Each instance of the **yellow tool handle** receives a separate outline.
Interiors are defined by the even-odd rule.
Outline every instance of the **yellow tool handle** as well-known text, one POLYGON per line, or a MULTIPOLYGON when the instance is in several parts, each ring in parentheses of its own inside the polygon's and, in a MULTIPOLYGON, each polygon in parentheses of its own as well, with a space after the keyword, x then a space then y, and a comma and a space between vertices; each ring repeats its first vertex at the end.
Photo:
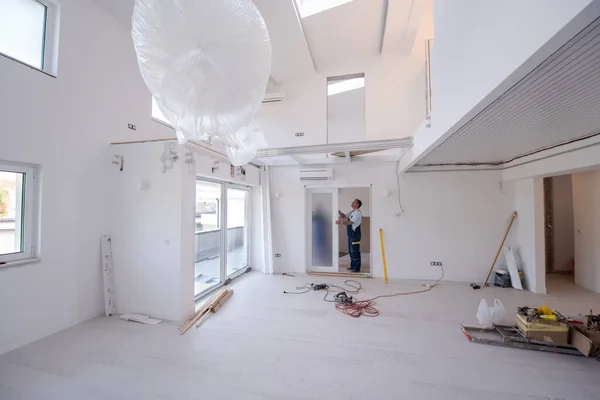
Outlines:
POLYGON ((384 243, 383 235, 383 231, 381 228, 379 231, 380 235, 380 239, 382 255, 383 265, 385 282, 387 285, 388 281, 388 277, 386 261, 384 243))

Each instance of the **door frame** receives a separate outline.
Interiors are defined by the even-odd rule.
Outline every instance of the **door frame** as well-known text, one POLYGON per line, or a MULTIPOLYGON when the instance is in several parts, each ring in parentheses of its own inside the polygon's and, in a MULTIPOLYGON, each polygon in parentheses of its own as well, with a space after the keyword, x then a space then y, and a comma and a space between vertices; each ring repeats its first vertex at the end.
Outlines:
MULTIPOLYGON (((227 276, 227 255, 225 255, 225 261, 223 270, 224 276, 223 282, 233 279, 246 272, 246 270, 250 265, 250 216, 252 208, 252 204, 251 187, 240 184, 231 183, 225 182, 225 196, 227 196, 227 189, 241 190, 247 192, 247 195, 245 205, 245 216, 244 227, 248 233, 245 237, 246 253, 247 264, 231 274, 227 276)), ((226 241, 225 249, 225 253, 227 253, 227 243, 226 241)), ((223 203, 227 203, 225 207, 228 207, 228 200, 223 203)), ((227 235, 225 235, 225 240, 227 240, 227 235)), ((225 224, 227 221, 225 215, 225 224)), ((227 231, 226 227, 225 231, 227 231)))
POLYGON ((247 256, 248 264, 228 276, 227 271, 227 206, 228 208, 227 191, 228 188, 247 191, 248 193, 246 204, 245 223, 245 228, 250 229, 251 197, 251 187, 246 185, 233 183, 222 180, 206 178, 198 174, 195 178, 195 182, 200 181, 212 183, 221 185, 221 194, 219 208, 220 244, 220 268, 219 272, 220 282, 209 288, 193 296, 195 302, 225 285, 235 278, 246 272, 250 264, 250 243, 248 239, 247 247, 247 256))
MULTIPOLYGON (((305 269, 306 272, 323 272, 309 269, 312 262, 310 247, 312 242, 311 209, 311 205, 309 197, 309 190, 316 189, 336 189, 336 203, 339 203, 339 189, 352 188, 357 188, 368 189, 369 195, 369 226, 371 237, 370 250, 369 254, 370 268, 369 273, 361 273, 356 275, 373 276, 374 267, 373 262, 374 245, 376 236, 373 230, 373 225, 372 221, 374 211, 372 205, 372 184, 337 184, 333 185, 321 184, 309 184, 304 185, 305 193, 304 215, 305 227, 305 258, 306 256, 305 269)), ((345 274, 339 271, 339 228, 336 224, 336 237, 335 241, 336 245, 333 250, 337 250, 334 254, 335 263, 337 266, 333 272, 327 271, 336 274, 345 274)), ((337 206, 335 207, 335 220, 337 220, 337 206)))

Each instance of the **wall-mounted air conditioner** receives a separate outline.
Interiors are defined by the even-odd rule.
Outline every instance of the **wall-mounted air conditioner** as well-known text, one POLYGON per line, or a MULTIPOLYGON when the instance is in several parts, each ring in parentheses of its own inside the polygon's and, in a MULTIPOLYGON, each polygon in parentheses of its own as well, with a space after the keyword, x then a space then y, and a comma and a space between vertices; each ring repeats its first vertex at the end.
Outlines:
POLYGON ((266 92, 265 95, 264 99, 262 103, 265 104, 282 103, 285 99, 285 92, 279 91, 269 91, 271 92, 266 92))
POLYGON ((333 169, 312 169, 308 170, 299 170, 299 177, 300 181, 322 181, 331 180, 333 177, 333 169))

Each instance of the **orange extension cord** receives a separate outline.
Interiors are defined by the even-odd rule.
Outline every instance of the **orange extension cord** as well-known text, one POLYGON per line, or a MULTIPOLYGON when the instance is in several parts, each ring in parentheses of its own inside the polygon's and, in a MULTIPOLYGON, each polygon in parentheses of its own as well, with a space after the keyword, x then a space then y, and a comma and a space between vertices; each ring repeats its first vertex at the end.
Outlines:
MULTIPOLYGON (((331 293, 339 290, 353 294, 358 294, 362 288, 359 282, 352 280, 347 280, 343 283, 353 289, 350 289, 335 285, 325 284, 318 284, 326 287, 325 288, 326 293, 323 300, 327 302, 335 302, 335 306, 336 310, 349 316, 354 318, 358 318, 362 316, 369 317, 375 317, 379 315, 379 311, 374 305, 377 299, 424 293, 429 291, 435 287, 444 277, 444 270, 441 266, 441 277, 431 285, 426 285, 424 289, 408 292, 402 292, 386 295, 380 295, 370 299, 360 300, 354 298, 351 303, 336 302, 335 300, 328 300, 327 297, 331 293)), ((288 292, 284 291, 285 294, 303 294, 315 289, 315 284, 306 284, 302 287, 297 287, 296 289, 305 291, 299 292, 288 292)))

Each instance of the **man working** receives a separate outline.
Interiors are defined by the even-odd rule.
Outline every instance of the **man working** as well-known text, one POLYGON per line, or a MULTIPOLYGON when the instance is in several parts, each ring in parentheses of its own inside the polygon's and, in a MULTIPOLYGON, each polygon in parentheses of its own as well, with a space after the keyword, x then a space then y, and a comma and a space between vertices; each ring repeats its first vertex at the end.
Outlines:
POLYGON ((338 211, 340 218, 347 218, 347 221, 342 221, 338 220, 336 223, 340 225, 347 225, 348 245, 351 262, 350 267, 347 269, 353 272, 360 272, 361 264, 360 242, 361 238, 361 230, 360 226, 362 222, 362 213, 360 210, 362 203, 360 199, 355 199, 352 203, 352 211, 346 215, 342 211, 338 211))

